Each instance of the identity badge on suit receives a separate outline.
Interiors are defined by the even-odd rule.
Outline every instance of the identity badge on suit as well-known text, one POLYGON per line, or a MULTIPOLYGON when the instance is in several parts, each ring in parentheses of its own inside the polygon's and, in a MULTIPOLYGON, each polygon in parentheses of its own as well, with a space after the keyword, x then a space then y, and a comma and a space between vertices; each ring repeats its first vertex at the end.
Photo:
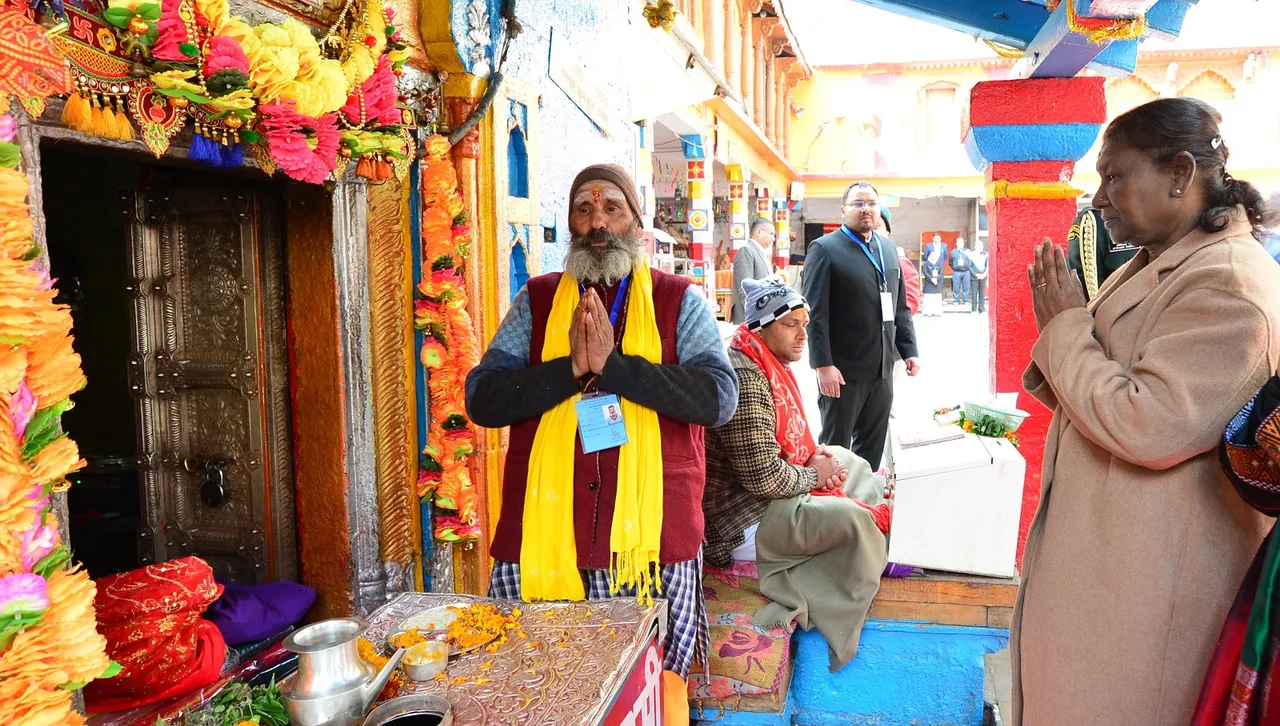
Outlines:
POLYGON ((870 186, 853 186, 846 198, 844 227, 811 242, 806 255, 804 294, 812 310, 809 331, 810 365, 815 370, 835 366, 843 380, 838 397, 824 395, 818 400, 822 416, 821 443, 848 447, 877 469, 881 463, 891 405, 895 350, 914 372, 918 354, 911 315, 896 250, 889 240, 869 229, 863 233, 850 228, 850 220, 864 223, 878 213, 877 196, 870 186), (893 319, 884 320, 881 294, 886 292, 893 319))

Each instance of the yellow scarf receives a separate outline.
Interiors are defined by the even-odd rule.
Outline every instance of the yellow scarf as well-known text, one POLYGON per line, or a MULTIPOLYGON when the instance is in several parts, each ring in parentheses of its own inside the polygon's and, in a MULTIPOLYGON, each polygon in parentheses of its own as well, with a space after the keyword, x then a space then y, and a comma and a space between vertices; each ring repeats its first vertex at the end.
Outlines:
MULTIPOLYGON (((520 561, 522 598, 527 601, 552 600, 582 600, 586 596, 578 569, 573 516, 574 460, 577 426, 576 403, 582 399, 578 393, 542 415, 533 443, 523 515, 523 536, 520 561)), ((650 588, 661 589, 660 578, 655 577, 660 549, 663 508, 662 450, 658 417, 654 411, 624 398, 620 403, 629 441, 620 448, 616 498, 610 537, 610 575, 611 595, 623 587, 635 587, 642 602, 651 601, 650 588)), ((633 272, 627 304, 628 314, 621 347, 624 354, 640 356, 653 363, 661 363, 662 349, 653 300, 653 280, 648 266, 642 262, 633 272)), ((555 293, 543 343, 542 360, 547 361, 570 356, 569 328, 580 299, 579 284, 563 274, 555 293)))

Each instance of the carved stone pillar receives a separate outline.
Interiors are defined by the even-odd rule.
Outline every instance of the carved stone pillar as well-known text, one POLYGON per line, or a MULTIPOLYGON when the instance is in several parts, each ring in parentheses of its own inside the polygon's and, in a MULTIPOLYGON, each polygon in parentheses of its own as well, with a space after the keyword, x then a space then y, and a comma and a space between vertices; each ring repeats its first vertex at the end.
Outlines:
MULTIPOLYGON (((783 119, 782 146, 783 156, 789 159, 791 158, 791 136, 792 120, 794 116, 794 112, 792 109, 792 94, 789 87, 783 101, 783 119)), ((790 81, 785 85, 790 86, 790 81)))
MULTIPOLYGON (((772 137, 775 147, 780 150, 783 148, 783 132, 786 118, 790 112, 787 99, 787 93, 789 80, 788 71, 792 59, 782 58, 777 58, 775 53, 773 85, 775 89, 774 102, 774 127, 772 137)), ((781 53, 786 41, 778 40, 774 44, 777 53, 781 53)))
POLYGON ((723 0, 723 28, 724 32, 723 63, 722 70, 730 91, 736 90, 741 62, 741 33, 736 0, 723 0))
POLYGON ((741 62, 739 78, 739 94, 743 102, 745 113, 750 116, 754 107, 754 60, 755 56, 754 39, 754 24, 749 13, 744 13, 741 26, 741 62))
POLYGON ((726 65, 725 59, 724 42, 725 34, 724 29, 727 22, 726 14, 723 9, 723 0, 702 0, 703 6, 703 23, 704 53, 710 61, 712 65, 723 73, 726 65))
POLYGON ((766 48, 769 44, 767 39, 763 34, 761 26, 763 20, 757 19, 753 22, 754 30, 755 53, 753 61, 753 117, 757 126, 763 129, 765 125, 766 103, 766 48))
POLYGON ((777 113, 777 84, 775 64, 772 53, 773 41, 766 41, 766 47, 764 73, 765 93, 765 122, 763 126, 766 137, 776 145, 777 113))

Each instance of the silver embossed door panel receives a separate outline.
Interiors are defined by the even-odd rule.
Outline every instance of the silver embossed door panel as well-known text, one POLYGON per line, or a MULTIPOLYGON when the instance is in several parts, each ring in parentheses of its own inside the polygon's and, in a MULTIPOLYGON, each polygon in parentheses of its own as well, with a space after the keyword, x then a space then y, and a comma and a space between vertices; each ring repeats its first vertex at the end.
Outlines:
POLYGON ((131 228, 128 291, 133 301, 133 352, 129 361, 130 387, 136 403, 144 513, 141 552, 143 562, 155 562, 195 554, 209 562, 219 577, 245 583, 297 578, 296 532, 292 488, 280 230, 276 203, 247 186, 136 189, 123 194, 131 228))

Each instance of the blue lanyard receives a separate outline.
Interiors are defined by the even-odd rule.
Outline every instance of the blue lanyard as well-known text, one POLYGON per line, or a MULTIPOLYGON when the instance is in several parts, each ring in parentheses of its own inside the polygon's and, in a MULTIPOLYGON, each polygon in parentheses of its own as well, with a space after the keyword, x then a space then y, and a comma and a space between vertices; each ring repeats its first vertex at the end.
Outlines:
MULTIPOLYGON (((609 318, 611 327, 616 327, 621 308, 629 288, 630 274, 621 280, 618 292, 610 312, 609 318)), ((585 286, 579 283, 580 297, 585 295, 585 286)))
MULTIPOLYGON (((842 224, 839 229, 852 241, 856 243, 864 252, 872 263, 878 273, 882 289, 887 289, 887 281, 882 249, 877 244, 877 252, 880 258, 878 261, 871 253, 868 244, 854 235, 842 224)), ((874 232, 870 236, 870 241, 875 241, 874 232)))

